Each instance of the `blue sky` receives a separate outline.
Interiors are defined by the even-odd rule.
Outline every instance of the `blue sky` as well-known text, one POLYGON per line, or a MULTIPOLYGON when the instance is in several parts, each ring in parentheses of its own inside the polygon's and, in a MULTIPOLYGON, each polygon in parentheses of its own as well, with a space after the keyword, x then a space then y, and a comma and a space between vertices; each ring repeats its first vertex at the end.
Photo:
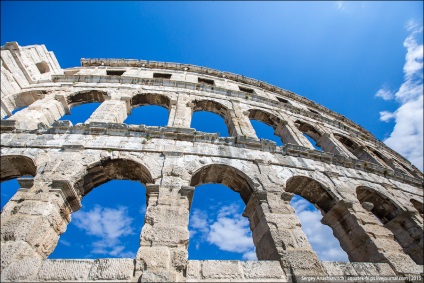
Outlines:
MULTIPOLYGON (((423 168, 422 36, 423 2, 346 2, 342 1, 312 2, 67 2, 17 2, 1 1, 1 46, 10 41, 17 41, 20 45, 43 44, 55 54, 62 68, 78 66, 80 58, 127 58, 187 63, 228 71, 268 82, 306 97, 353 120, 408 158, 419 168, 423 168)), ((74 217, 52 257, 96 257, 127 256, 136 252, 143 214, 140 206, 144 192, 142 186, 136 193, 142 193, 136 204, 130 203, 134 190, 128 189, 129 197, 116 204, 106 202, 110 190, 131 185, 107 183, 111 188, 98 187, 83 200, 84 207, 74 217), (101 221, 101 225, 93 228, 83 219, 106 219, 108 214, 119 215, 121 222, 101 221), (75 243, 76 238, 81 240, 79 253, 75 243), (136 244, 131 251, 129 240, 136 244), (127 223, 124 228, 115 223, 127 223)), ((244 245, 235 242, 236 252, 226 245, 221 231, 224 226, 241 240, 249 236, 245 219, 239 218, 244 205, 238 195, 229 190, 225 198, 217 200, 217 192, 223 186, 206 186, 196 189, 190 220, 191 237, 189 248, 189 259, 215 259, 219 258, 252 259, 252 245, 243 240, 244 245), (220 203, 223 211, 211 208, 220 203)), ((301 199, 295 198, 292 203, 314 248, 322 260, 347 260, 345 255, 332 243, 322 243, 331 235, 326 226, 316 226, 321 214, 301 199)), ((210 128, 223 122, 206 115, 209 124, 201 123, 203 113, 194 113, 192 128, 228 135, 225 127, 210 128)), ((128 119, 145 116, 154 120, 126 121, 126 123, 154 123, 168 113, 156 109, 149 112, 142 106, 128 119)), ((254 124, 260 137, 272 139, 272 132, 260 129, 254 124)), ((2 183, 2 206, 9 190, 8 185, 2 183)))

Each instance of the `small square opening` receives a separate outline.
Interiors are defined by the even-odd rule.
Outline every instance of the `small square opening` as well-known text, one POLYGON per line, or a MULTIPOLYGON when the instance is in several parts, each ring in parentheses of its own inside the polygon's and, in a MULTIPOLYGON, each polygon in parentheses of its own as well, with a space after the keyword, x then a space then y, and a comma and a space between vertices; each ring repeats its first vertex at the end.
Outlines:
POLYGON ((288 100, 284 99, 280 97, 276 97, 278 101, 279 101, 283 103, 289 103, 288 100))
POLYGON ((108 75, 115 76, 120 76, 124 74, 125 72, 125 70, 106 70, 106 74, 108 75))
POLYGON ((210 85, 214 85, 214 80, 207 79, 198 77, 198 83, 201 83, 210 85))
POLYGON ((320 115, 319 112, 316 111, 312 109, 308 108, 309 111, 315 114, 320 115))
POLYGON ((240 86, 239 85, 239 90, 243 92, 249 93, 253 94, 254 92, 254 90, 253 89, 240 86))
POLYGON ((157 78, 170 79, 172 75, 173 74, 161 73, 153 73, 153 78, 157 78))

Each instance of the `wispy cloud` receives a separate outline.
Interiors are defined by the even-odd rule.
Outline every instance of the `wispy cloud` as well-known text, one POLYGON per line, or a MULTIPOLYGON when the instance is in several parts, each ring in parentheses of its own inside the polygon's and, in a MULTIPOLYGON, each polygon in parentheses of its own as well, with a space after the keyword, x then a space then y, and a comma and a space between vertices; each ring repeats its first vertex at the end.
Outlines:
MULTIPOLYGON (((220 250, 225 251, 240 253, 242 254, 242 258, 246 260, 256 260, 255 248, 251 236, 248 220, 241 215, 240 207, 233 204, 232 205, 224 206, 219 209, 216 219, 208 219, 207 213, 198 209, 194 210, 190 218, 190 235, 192 239, 194 236, 199 237, 200 242, 206 242, 213 245, 216 245, 220 250)), ((199 241, 195 244, 198 248, 199 241)))
POLYGON ((335 4, 337 9, 341 11, 345 11, 346 9, 345 1, 336 1, 335 4))
POLYGON ((109 208, 103 208, 99 206, 95 206, 92 210, 86 212, 82 211, 73 214, 73 222, 75 226, 84 231, 88 235, 96 236, 98 240, 92 243, 92 249, 91 253, 99 255, 119 257, 133 257, 136 255, 132 252, 125 251, 125 245, 121 242, 121 237, 133 234, 134 230, 131 226, 133 219, 128 215, 128 211, 126 207, 118 207, 117 209, 109 208))
POLYGON ((318 256, 320 260, 327 261, 348 261, 347 254, 342 250, 338 241, 333 235, 331 228, 321 223, 322 215, 314 206, 304 199, 296 195, 292 198, 291 204, 300 220, 302 225, 302 228, 306 235, 309 242, 318 256))
MULTIPOLYGON (((407 51, 403 68, 404 76, 404 81, 396 93, 392 96, 400 105, 398 109, 392 113, 387 111, 380 112, 380 120, 386 122, 395 119, 395 125, 393 130, 389 137, 384 142, 389 146, 404 156, 422 171, 423 169, 423 44, 417 44, 417 38, 422 36, 423 27, 414 20, 411 20, 406 23, 405 27, 410 33, 408 37, 404 40, 404 46, 407 51)), ((386 90, 382 88, 375 95, 386 100, 390 96, 384 96, 386 90)))

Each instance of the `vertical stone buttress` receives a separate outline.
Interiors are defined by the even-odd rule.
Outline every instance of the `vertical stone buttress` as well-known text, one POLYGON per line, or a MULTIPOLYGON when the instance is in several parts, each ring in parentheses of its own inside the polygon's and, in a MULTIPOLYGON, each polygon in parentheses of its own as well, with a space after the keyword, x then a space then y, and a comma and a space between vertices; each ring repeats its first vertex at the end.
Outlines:
POLYGON ((404 254, 401 247, 394 239, 394 235, 387 229, 380 224, 371 214, 363 208, 359 202, 348 202, 340 201, 329 210, 323 217, 321 222, 331 227, 335 236, 338 238, 342 247, 347 253, 351 261, 370 262, 384 262, 389 263, 394 270, 399 274, 417 273, 417 267, 413 260, 408 255, 404 254))
POLYGON ((283 193, 277 191, 252 195, 247 205, 243 215, 249 218, 254 243, 256 247, 256 252, 259 260, 279 260, 286 274, 291 274, 295 276, 310 275, 325 275, 317 256, 308 242, 306 237, 301 228, 301 224, 293 209, 290 205, 290 201, 293 195, 285 192, 283 193))
POLYGON ((91 122, 116 123, 123 123, 127 116, 127 110, 126 101, 122 100, 111 99, 103 102, 100 105, 92 114, 89 118, 85 123, 87 124, 91 122))
POLYGON ((192 117, 192 108, 189 106, 192 105, 188 102, 192 100, 190 98, 187 94, 186 96, 182 95, 178 95, 177 100, 171 100, 170 106, 169 113, 168 127, 185 128, 190 128, 192 117))
POLYGON ((154 184, 149 184, 146 186, 147 194, 147 207, 145 219, 145 223, 142 230, 140 241, 140 247, 137 253, 136 260, 136 277, 141 276, 141 282, 171 282, 184 281, 185 274, 188 261, 188 251, 187 251, 189 236, 188 228, 189 208, 190 196, 195 188, 191 187, 169 188, 154 184))
POLYGON ((23 130, 32 130, 37 129, 39 124, 49 126, 62 117, 65 113, 65 107, 62 102, 59 101, 52 97, 47 97, 36 101, 26 108, 18 112, 11 116, 8 120, 14 120, 16 129, 23 130))
MULTIPOLYGON (((57 244, 60 234, 64 233, 70 220, 71 207, 66 200, 66 188, 35 181, 35 184, 29 188, 21 188, 17 192, 6 205, 1 214, 1 268, 2 270, 15 261, 31 259, 45 259, 53 252, 57 244)), ((24 182, 28 183, 27 178, 24 182)))

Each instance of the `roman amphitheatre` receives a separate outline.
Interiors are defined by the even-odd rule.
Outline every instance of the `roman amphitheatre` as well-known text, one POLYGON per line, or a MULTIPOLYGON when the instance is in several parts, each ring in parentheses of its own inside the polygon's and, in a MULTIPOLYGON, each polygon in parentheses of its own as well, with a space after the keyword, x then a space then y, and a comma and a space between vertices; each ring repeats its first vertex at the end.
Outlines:
POLYGON ((1 282, 105 282, 303 282, 311 278, 325 282, 329 279, 362 282, 372 278, 399 278, 400 282, 414 281, 422 282, 423 262, 423 174, 406 159, 375 138, 371 133, 347 118, 290 91, 244 76, 189 64, 119 59, 81 59, 81 66, 65 69, 61 68, 54 54, 43 45, 20 46, 15 42, 7 42, 1 49, 1 115, 8 118, 1 120, 1 181, 17 178, 21 187, 6 205, 1 214, 1 282), (147 211, 136 258, 61 260, 48 259, 71 220, 72 213, 80 209, 82 200, 90 191, 104 183, 116 179, 139 180, 147 189, 147 211), (238 193, 246 206, 243 214, 249 221, 259 261, 188 260, 189 214, 195 187, 209 183, 223 184, 238 193), (290 202, 294 195, 302 196, 321 210, 322 222, 330 227, 351 262, 321 262, 308 242, 290 202), (164 127, 150 127, 143 125, 129 125, 122 123, 134 108, 143 105, 158 105, 169 109, 168 125, 164 127), (197 111, 210 111, 224 118, 231 137, 221 137, 215 133, 200 132, 190 127, 192 114, 197 111), (69 121, 58 120, 64 115, 71 113, 73 107, 90 102, 102 103, 84 123, 74 125, 69 121), (249 120, 257 120, 271 126, 285 145, 276 147, 275 142, 258 138, 249 120), (314 140, 322 150, 316 150, 306 136, 314 140))

